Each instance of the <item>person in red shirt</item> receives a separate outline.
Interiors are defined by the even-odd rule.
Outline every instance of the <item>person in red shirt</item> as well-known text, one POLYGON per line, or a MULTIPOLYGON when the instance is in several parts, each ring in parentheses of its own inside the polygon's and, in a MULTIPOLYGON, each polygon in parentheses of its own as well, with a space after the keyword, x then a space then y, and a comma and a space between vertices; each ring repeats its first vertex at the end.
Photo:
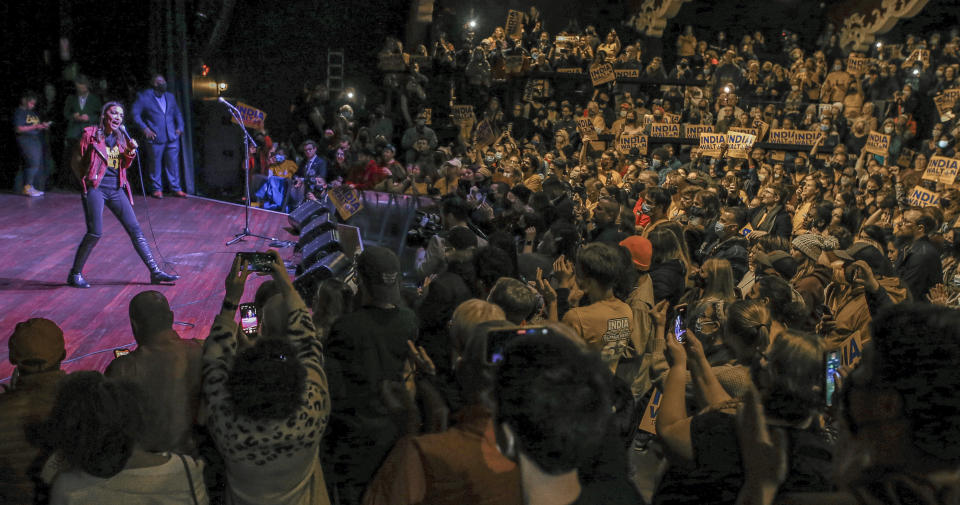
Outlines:
POLYGON ((372 189, 378 184, 398 171, 404 171, 403 167, 399 162, 395 160, 396 148, 391 144, 387 144, 381 152, 381 156, 377 159, 370 160, 366 166, 360 183, 357 187, 360 189, 372 189))

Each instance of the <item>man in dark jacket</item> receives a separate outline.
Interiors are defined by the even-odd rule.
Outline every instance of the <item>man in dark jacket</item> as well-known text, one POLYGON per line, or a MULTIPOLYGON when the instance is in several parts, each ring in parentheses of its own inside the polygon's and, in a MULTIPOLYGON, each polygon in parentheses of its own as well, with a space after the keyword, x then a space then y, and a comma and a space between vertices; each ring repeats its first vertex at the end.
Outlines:
POLYGON ((152 197, 162 198, 163 176, 167 179, 171 192, 177 197, 186 197, 180 186, 179 152, 180 146, 179 140, 184 128, 184 121, 179 107, 173 94, 167 91, 167 84, 163 75, 155 75, 151 81, 151 88, 140 92, 132 107, 131 118, 149 142, 149 149, 144 150, 149 154, 149 184, 152 197))
POLYGON ((328 485, 335 489, 342 503, 359 503, 364 490, 401 433, 384 399, 389 385, 399 385, 404 379, 403 372, 408 353, 407 341, 417 339, 418 326, 415 313, 404 306, 400 296, 401 269, 399 259, 391 250, 380 247, 367 247, 359 257, 357 263, 362 308, 339 318, 333 324, 326 345, 327 371, 331 394, 331 415, 323 458, 328 485))
POLYGON ((724 207, 714 229, 715 238, 709 242, 705 241, 696 254, 701 263, 712 258, 729 260, 733 272, 735 284, 739 282, 748 270, 748 258, 749 254, 747 241, 739 232, 747 223, 746 209, 739 207, 724 207))
POLYGON ((770 186, 760 191, 759 195, 761 206, 754 209, 750 221, 750 229, 754 231, 760 231, 786 238, 790 238, 792 231, 792 221, 790 216, 783 206, 784 196, 782 189, 770 186))
POLYGON ((939 254, 936 248, 928 239, 928 235, 936 226, 935 221, 918 207, 914 207, 904 212, 900 220, 895 222, 894 233, 895 237, 904 244, 900 249, 896 266, 897 274, 909 289, 915 301, 925 301, 928 290, 942 280, 942 267, 939 254))
POLYGON ((592 242, 605 242, 617 244, 627 236, 619 230, 615 222, 620 212, 620 206, 615 200, 604 198, 599 201, 597 206, 594 210, 593 220, 596 227, 591 233, 592 242))

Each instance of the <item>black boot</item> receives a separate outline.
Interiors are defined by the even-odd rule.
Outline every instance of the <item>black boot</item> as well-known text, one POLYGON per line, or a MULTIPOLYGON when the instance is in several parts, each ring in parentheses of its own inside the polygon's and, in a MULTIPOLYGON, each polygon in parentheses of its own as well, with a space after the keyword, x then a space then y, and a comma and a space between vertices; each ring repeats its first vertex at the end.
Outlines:
POLYGON ((78 247, 73 265, 68 276, 67 285, 78 288, 91 288, 90 284, 85 281, 81 274, 84 265, 89 256, 100 237, 86 234, 78 247))
POLYGON ((91 287, 89 283, 87 283, 80 273, 70 273, 68 277, 67 284, 72 287, 79 288, 89 288, 91 287))
POLYGON ((158 265, 153 256, 146 238, 141 234, 132 237, 134 247, 144 263, 150 271, 151 284, 171 283, 179 279, 179 275, 174 275, 163 272, 158 265))

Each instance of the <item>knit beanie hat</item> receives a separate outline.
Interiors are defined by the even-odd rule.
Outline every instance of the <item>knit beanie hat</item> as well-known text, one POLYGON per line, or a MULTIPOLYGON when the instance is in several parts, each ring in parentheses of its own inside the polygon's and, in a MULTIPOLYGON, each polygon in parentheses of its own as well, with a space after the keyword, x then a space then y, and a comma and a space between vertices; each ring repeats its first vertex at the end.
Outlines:
POLYGON ((839 247, 837 239, 831 236, 826 236, 810 233, 798 235, 792 239, 792 246, 799 250, 813 261, 817 261, 824 250, 833 250, 839 247))

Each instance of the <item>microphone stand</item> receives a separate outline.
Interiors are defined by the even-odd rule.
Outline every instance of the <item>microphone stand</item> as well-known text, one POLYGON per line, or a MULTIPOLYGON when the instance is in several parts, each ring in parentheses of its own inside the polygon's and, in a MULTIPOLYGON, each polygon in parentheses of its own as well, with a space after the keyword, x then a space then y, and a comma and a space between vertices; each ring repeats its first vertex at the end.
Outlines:
POLYGON ((232 104, 221 98, 220 101, 226 105, 237 122, 244 135, 244 164, 245 186, 245 216, 244 227, 242 232, 235 234, 233 239, 229 240, 225 245, 229 246, 242 241, 247 237, 254 237, 264 239, 273 242, 278 242, 277 238, 252 233, 249 227, 251 199, 250 192, 250 145, 256 144, 246 129, 238 110, 232 104))

